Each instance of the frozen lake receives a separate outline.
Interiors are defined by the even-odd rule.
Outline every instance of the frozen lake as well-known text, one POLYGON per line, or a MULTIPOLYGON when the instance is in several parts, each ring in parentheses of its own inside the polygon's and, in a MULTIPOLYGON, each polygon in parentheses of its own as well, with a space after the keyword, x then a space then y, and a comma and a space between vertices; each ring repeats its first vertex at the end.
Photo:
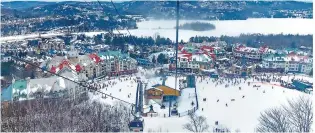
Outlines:
MULTIPOLYGON (((314 23, 314 19, 284 18, 279 19, 277 18, 263 18, 259 19, 237 20, 223 20, 208 21, 200 20, 202 22, 208 22, 213 24, 216 26, 216 30, 206 31, 179 30, 179 40, 188 41, 190 37, 196 36, 222 36, 220 35, 237 36, 243 33, 250 33, 273 34, 281 34, 279 33, 288 34, 313 34, 313 29, 315 29, 314 23)), ((157 34, 161 35, 161 36, 170 38, 171 40, 175 41, 176 32, 174 28, 176 24, 176 20, 151 20, 149 21, 145 21, 137 23, 139 28, 134 30, 130 30, 130 34, 138 36, 153 36, 157 34)), ((38 34, 30 34, 28 35, 11 36, 5 37, 1 37, 0 41, 4 41, 21 39, 38 37, 38 34)), ((53 32, 46 34, 42 34, 42 36, 55 36, 63 33, 57 33, 53 32)), ((87 35, 92 36, 98 34, 105 32, 86 32, 87 35)), ((179 23, 182 24, 186 22, 190 22, 199 21, 199 20, 180 20, 179 23)), ((127 30, 120 30, 121 33, 127 33, 127 30)))
MULTIPOLYGON (((188 41, 190 37, 196 36, 222 36, 220 35, 237 36, 243 33, 250 33, 273 34, 281 34, 279 33, 288 34, 312 34, 314 28, 314 23, 313 19, 292 19, 294 18, 276 19, 264 18, 262 19, 235 20, 217 21, 198 21, 201 22, 208 22, 214 24, 216 28, 215 30, 207 31, 179 30, 179 40, 183 39, 184 41, 188 41)), ((134 30, 130 30, 132 35, 143 36, 154 36, 156 33, 164 37, 167 37, 175 41, 176 31, 174 28, 176 25, 176 20, 152 20, 150 21, 145 21, 138 23, 139 29, 134 30)), ((194 22, 199 20, 180 20, 178 24, 182 24, 188 22, 194 22)))

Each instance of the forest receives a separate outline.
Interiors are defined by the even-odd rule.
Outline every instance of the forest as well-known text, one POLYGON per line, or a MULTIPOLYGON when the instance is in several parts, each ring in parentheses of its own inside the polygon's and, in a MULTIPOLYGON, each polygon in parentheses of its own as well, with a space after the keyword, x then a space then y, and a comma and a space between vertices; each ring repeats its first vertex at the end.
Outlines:
MULTIPOLYGON (((180 25, 179 24, 179 29, 189 30, 198 31, 203 31, 214 30, 215 28, 215 26, 214 25, 210 23, 197 22, 193 22, 191 23, 187 23, 180 25)), ((175 26, 174 28, 176 28, 175 26)))
POLYGON ((211 42, 213 42, 219 40, 224 41, 228 44, 233 44, 240 43, 245 44, 248 46, 255 47, 259 47, 263 45, 266 45, 274 49, 291 48, 298 48, 301 46, 309 47, 313 48, 313 36, 311 35, 306 35, 278 34, 270 34, 266 35, 260 34, 242 34, 239 36, 223 36, 219 37, 209 36, 211 37, 203 36, 199 36, 191 37, 189 41, 192 42, 196 43, 200 43, 204 41, 211 42))
MULTIPOLYGON (((210 36, 199 36, 191 37, 188 42, 201 43, 204 41, 210 42, 214 42, 220 40, 220 41, 224 41, 228 44, 233 44, 240 43, 245 44, 248 46, 255 47, 259 47, 265 45, 269 46, 269 47, 274 49, 291 48, 298 48, 301 46, 303 46, 311 48, 313 47, 313 36, 311 35, 306 35, 278 34, 270 34, 266 35, 260 34, 242 34, 239 36, 222 36, 218 37, 210 36)), ((113 37, 110 35, 106 35, 104 41, 100 38, 94 37, 95 42, 109 44, 113 44, 117 46, 122 46, 126 43, 130 44, 134 44, 142 46, 161 45, 175 45, 175 42, 169 39, 170 38, 165 38, 158 35, 158 36, 154 38, 150 37, 123 36, 117 37, 113 37)), ((182 43, 187 43, 182 40, 178 43, 184 44, 182 43)))

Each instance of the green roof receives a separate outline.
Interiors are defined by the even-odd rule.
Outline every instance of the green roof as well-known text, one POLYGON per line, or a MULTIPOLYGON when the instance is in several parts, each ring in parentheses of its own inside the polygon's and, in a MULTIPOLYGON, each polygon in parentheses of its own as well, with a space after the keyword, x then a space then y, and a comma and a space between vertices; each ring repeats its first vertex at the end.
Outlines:
POLYGON ((1 100, 4 101, 9 101, 13 99, 13 97, 17 97, 16 96, 20 97, 24 94, 19 93, 22 95, 20 95, 16 92, 19 92, 23 90, 26 90, 27 88, 27 81, 25 80, 18 80, 16 81, 7 88, 3 88, 1 94, 1 100), (12 93, 15 92, 15 94, 12 93))
POLYGON ((27 88, 27 84, 26 80, 17 80, 19 81, 15 81, 13 85, 13 87, 14 89, 23 90, 27 88))

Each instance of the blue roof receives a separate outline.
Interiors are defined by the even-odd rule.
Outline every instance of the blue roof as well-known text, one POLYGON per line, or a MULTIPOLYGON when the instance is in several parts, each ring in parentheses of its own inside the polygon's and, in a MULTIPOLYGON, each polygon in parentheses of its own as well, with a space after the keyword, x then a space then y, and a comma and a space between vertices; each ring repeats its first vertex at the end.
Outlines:
POLYGON ((49 52, 49 54, 56 54, 56 50, 50 49, 49 52))
POLYGON ((93 51, 93 50, 88 48, 84 48, 84 52, 88 53, 92 53, 93 51))
POLYGON ((42 70, 47 70, 47 66, 46 65, 42 67, 42 70))
POLYGON ((293 80, 293 85, 299 90, 305 90, 307 88, 312 88, 312 85, 301 81, 295 80, 293 80))
POLYGON ((5 88, 4 87, 1 91, 1 101, 11 101, 12 99, 12 83, 9 87, 5 88))

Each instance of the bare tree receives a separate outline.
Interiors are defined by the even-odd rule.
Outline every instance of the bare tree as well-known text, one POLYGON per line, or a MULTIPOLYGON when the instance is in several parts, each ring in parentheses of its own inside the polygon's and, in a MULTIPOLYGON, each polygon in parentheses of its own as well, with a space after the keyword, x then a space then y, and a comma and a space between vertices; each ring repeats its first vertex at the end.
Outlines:
POLYGON ((301 96, 296 99, 290 100, 288 102, 288 106, 283 106, 284 109, 287 114, 288 118, 289 121, 292 126, 294 131, 297 132, 310 132, 313 121, 313 114, 312 99, 309 97, 303 97, 301 96))
POLYGON ((259 132, 287 132, 291 131, 291 129, 289 121, 287 116, 282 108, 272 108, 274 109, 270 109, 262 113, 259 119, 259 124, 257 128, 255 129, 259 132))
POLYGON ((259 124, 256 129, 256 131, 261 132, 310 132, 312 131, 311 127, 313 123, 313 114, 312 101, 310 97, 304 97, 300 96, 300 97, 296 99, 288 100, 288 105, 283 105, 280 107, 275 108, 264 111, 266 112, 261 113, 261 115, 259 119, 259 124))
POLYGON ((184 128, 185 129, 186 129, 195 133, 202 132, 204 132, 208 130, 209 126, 206 121, 206 118, 202 116, 198 116, 194 113, 190 113, 189 116, 189 122, 187 123, 183 126, 184 128))
POLYGON ((121 132, 128 131, 128 123, 131 117, 130 114, 130 108, 123 103, 117 103, 112 106, 98 102, 93 102, 87 99, 83 96, 77 96, 76 99, 70 98, 49 98, 37 99, 26 101, 11 102, 4 108, 0 108, 2 109, 1 118, 1 131, 4 132, 108 132, 119 131, 121 132))

